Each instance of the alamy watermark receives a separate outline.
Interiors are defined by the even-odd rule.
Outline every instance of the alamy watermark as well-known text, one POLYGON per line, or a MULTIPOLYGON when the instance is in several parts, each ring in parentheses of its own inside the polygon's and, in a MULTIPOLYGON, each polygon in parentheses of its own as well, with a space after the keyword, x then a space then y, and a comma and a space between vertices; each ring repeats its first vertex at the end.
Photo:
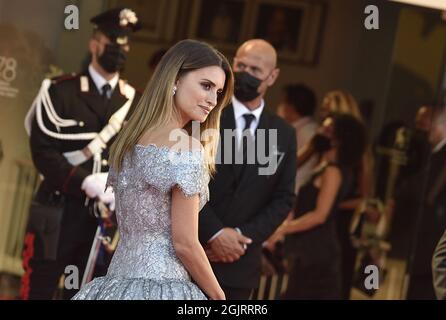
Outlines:
POLYGON ((78 290, 79 288, 79 280, 80 280, 78 267, 75 265, 67 265, 65 268, 64 273, 65 277, 64 281, 64 285, 65 289, 72 290, 78 290))
MULTIPOLYGON (((66 30, 79 30, 79 8, 75 5, 72 4, 65 7, 64 12, 66 16, 64 22, 64 26, 66 30)), ((367 15, 364 21, 364 27, 368 30, 379 30, 379 8, 375 5, 367 5, 364 10, 364 13, 367 15)))
MULTIPOLYGON (((65 275, 64 284, 65 289, 72 290, 79 290, 80 278, 79 268, 75 265, 66 265, 64 272, 65 275)), ((379 290, 379 285, 380 279, 379 268, 375 265, 367 265, 363 272, 367 275, 364 280, 364 285, 365 289, 370 290, 379 290)))
POLYGON ((367 15, 364 21, 364 27, 368 30, 378 30, 379 28, 379 10, 377 6, 375 5, 367 5, 364 10, 364 13, 367 14, 367 15))
POLYGON ((79 28, 79 10, 77 6, 75 5, 67 5, 64 10, 64 12, 66 15, 64 22, 64 25, 65 29, 70 30, 74 30, 72 29, 78 30, 79 28))
MULTIPOLYGON (((207 129, 201 132, 199 121, 192 121, 192 137, 199 141, 206 142, 211 142, 219 139, 216 159, 215 160, 216 164, 234 164, 238 165, 245 164, 256 164, 258 167, 258 174, 267 176, 275 174, 279 165, 285 156, 285 152, 279 150, 278 141, 278 129, 264 129, 260 128, 256 130, 254 135, 250 132, 237 129, 222 129, 222 137, 220 131, 215 129, 207 129)), ((188 151, 190 147, 189 138, 182 129, 175 129, 170 132, 168 140, 175 143, 170 149, 178 151, 188 151)), ((188 159, 180 156, 177 152, 172 152, 168 154, 170 162, 177 163, 183 161, 188 161, 188 159)))
POLYGON ((379 289, 379 283, 380 279, 379 268, 375 265, 368 265, 365 267, 364 274, 365 274, 369 275, 364 279, 364 287, 368 290, 375 290, 379 289))

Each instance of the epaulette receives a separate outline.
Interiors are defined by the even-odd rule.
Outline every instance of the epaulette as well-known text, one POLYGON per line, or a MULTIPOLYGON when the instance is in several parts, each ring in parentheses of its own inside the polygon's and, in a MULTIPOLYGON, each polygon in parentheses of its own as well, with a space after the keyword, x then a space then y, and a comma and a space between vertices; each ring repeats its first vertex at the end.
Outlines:
POLYGON ((73 79, 77 77, 77 75, 76 73, 72 73, 70 74, 66 74, 58 76, 55 77, 51 79, 52 84, 54 84, 62 82, 68 80, 73 79))
POLYGON ((119 87, 120 94, 128 98, 133 97, 135 92, 135 88, 131 85, 125 80, 123 79, 119 79, 118 85, 119 87))

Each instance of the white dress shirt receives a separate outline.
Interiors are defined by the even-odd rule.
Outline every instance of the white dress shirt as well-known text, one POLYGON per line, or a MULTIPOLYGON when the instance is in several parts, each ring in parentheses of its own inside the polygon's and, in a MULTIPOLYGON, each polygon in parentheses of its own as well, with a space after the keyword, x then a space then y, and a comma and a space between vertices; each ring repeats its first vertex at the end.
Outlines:
POLYGON ((255 137, 255 131, 259 123, 260 117, 263 111, 265 104, 263 98, 259 107, 252 111, 250 110, 244 105, 234 97, 232 97, 232 103, 234 111, 234 115, 236 126, 236 133, 239 144, 242 136, 242 132, 245 126, 245 118, 242 116, 245 114, 251 114, 255 116, 254 120, 250 123, 250 128, 252 136, 255 137))
POLYGON ((446 143, 446 137, 433 148, 432 153, 435 153, 441 150, 442 148, 446 143))
POLYGON ((102 90, 103 86, 107 83, 111 86, 111 90, 107 93, 107 97, 110 98, 119 80, 119 73, 116 73, 114 77, 108 81, 94 69, 94 67, 90 64, 88 68, 89 73, 98 90, 98 91, 102 96, 102 90))

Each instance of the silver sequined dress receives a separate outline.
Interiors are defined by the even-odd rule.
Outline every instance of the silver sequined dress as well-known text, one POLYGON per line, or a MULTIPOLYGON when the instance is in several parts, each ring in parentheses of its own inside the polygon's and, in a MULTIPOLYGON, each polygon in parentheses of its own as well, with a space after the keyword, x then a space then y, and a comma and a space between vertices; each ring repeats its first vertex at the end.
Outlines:
POLYGON ((107 184, 112 185, 115 191, 116 210, 120 239, 106 276, 93 279, 76 294, 72 299, 111 299, 115 300, 126 299, 164 299, 172 300, 181 299, 207 299, 201 290, 192 282, 189 274, 177 256, 173 246, 171 230, 171 189, 177 184, 186 196, 199 194, 200 210, 209 198, 208 182, 209 176, 203 164, 203 154, 201 150, 185 151, 176 151, 151 144, 147 146, 136 145, 132 156, 128 155, 124 158, 122 168, 118 174, 111 168, 107 184))

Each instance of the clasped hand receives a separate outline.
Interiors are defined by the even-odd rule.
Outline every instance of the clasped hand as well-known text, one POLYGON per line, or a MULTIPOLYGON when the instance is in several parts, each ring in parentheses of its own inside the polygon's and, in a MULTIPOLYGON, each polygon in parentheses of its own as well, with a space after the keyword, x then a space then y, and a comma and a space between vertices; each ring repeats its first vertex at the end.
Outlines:
POLYGON ((245 254, 248 245, 252 243, 251 239, 243 235, 236 230, 232 228, 224 228, 220 234, 214 239, 205 247, 205 251, 210 261, 215 262, 231 263, 238 260, 241 256, 245 254))

